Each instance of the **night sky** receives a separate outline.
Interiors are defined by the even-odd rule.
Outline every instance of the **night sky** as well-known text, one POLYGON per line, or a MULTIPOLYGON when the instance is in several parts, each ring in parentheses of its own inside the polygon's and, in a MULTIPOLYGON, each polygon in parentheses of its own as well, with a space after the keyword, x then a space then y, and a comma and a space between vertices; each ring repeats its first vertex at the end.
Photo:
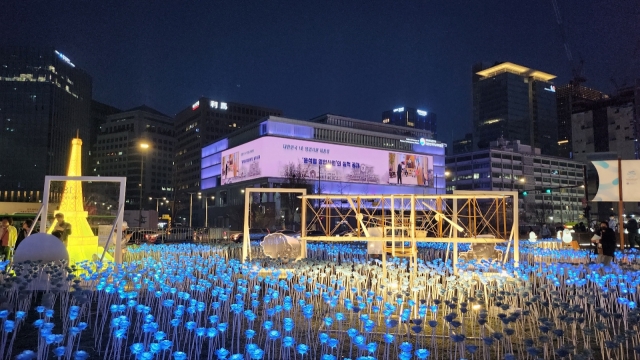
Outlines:
MULTIPOLYGON (((0 12, 0 45, 52 45, 93 76, 94 99, 125 109, 145 104, 171 115, 192 104, 199 96, 280 108, 287 117, 306 119, 325 113, 379 121, 382 111, 400 106, 416 107, 438 113, 439 140, 448 141, 458 138, 471 129, 471 66, 477 62, 509 61, 558 75, 555 84, 567 83, 572 74, 551 0, 529 1, 246 1, 111 1, 89 0, 43 1, 3 0, 0 12)), ((640 3, 636 0, 558 0, 569 46, 575 60, 583 58, 587 85, 607 92, 613 91, 612 77, 620 85, 640 76, 640 3)))

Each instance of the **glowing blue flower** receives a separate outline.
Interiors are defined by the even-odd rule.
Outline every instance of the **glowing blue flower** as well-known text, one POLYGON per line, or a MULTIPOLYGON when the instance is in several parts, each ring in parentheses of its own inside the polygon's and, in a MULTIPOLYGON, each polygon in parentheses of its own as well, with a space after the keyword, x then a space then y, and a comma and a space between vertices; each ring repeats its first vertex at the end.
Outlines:
POLYGON ((297 345, 296 349, 299 354, 303 356, 308 352, 309 348, 306 344, 301 344, 297 345))
POLYGON ((64 346, 60 346, 53 349, 53 352, 56 357, 62 357, 65 353, 66 349, 64 346))
POLYGON ((219 360, 223 360, 227 358, 228 357, 230 353, 227 349, 223 348, 220 348, 215 352, 217 357, 219 360))
POLYGON ((187 357, 186 353, 179 351, 177 351, 173 353, 173 356, 175 360, 186 360, 187 358, 187 357))
POLYGON ((143 343, 135 343, 130 346, 130 350, 132 354, 139 354, 145 350, 145 347, 143 343))
POLYGON ((74 360, 84 360, 88 359, 89 355, 86 351, 80 350, 79 350, 74 353, 74 360))
POLYGON ((295 340, 294 338, 290 336, 287 336, 283 338, 282 343, 285 348, 289 348, 295 345, 295 340))
POLYGON ((421 360, 423 360, 430 356, 430 351, 427 349, 417 349, 415 352, 416 357, 421 360))

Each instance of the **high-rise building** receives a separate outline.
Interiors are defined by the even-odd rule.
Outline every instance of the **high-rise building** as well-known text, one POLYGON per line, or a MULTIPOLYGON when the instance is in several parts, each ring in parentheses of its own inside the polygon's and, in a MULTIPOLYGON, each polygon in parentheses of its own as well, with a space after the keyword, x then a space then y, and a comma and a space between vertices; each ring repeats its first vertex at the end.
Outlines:
MULTIPOLYGON (((69 58, 53 48, 9 47, 0 47, 0 154, 2 154, 2 164, 0 168, 0 201, 38 201, 42 194, 45 175, 66 175, 71 141, 77 134, 82 139, 90 140, 91 121, 92 79, 87 73, 76 66, 69 58)), ((82 156, 86 159, 89 153, 89 146, 82 148, 82 156)))
POLYGON ((521 194, 520 218, 521 224, 534 225, 584 221, 581 217, 583 211, 582 202, 584 195, 583 164, 577 161, 557 157, 542 155, 540 149, 534 149, 517 141, 506 141, 502 139, 491 142, 489 148, 446 157, 447 183, 447 191, 461 190, 500 191, 508 190, 517 191, 521 194))
POLYGON ((156 198, 171 197, 173 189, 173 167, 175 139, 173 118, 147 106, 141 106, 108 116, 106 122, 101 125, 94 148, 94 161, 91 174, 95 176, 127 176, 125 208, 134 210, 140 208, 140 199, 144 209, 155 207, 155 201, 149 202, 148 197, 156 198), (143 187, 142 198, 140 196, 141 170, 143 187), (148 145, 147 149, 140 148, 143 143, 148 145))
POLYGON ((473 134, 471 133, 467 133, 464 138, 456 140, 453 140, 452 147, 453 148, 452 153, 453 155, 458 154, 460 154, 470 152, 474 150, 473 141, 473 134))
MULTIPOLYGON (((571 143, 574 159, 582 162, 588 165, 586 173, 587 181, 586 193, 589 201, 597 193, 599 181, 596 170, 590 163, 591 161, 608 160, 615 160, 619 157, 625 160, 634 160, 639 159, 638 145, 638 125, 640 121, 639 107, 640 99, 640 80, 633 86, 621 89, 615 95, 592 103, 587 106, 581 111, 573 113, 571 117, 572 132, 571 143)), ((605 219, 613 212, 612 208, 618 208, 611 202, 590 202, 591 214, 605 219)), ((637 203, 625 203, 627 213, 638 211, 637 203)))
POLYGON ((574 82, 568 84, 556 87, 558 127, 558 154, 560 157, 573 158, 572 135, 572 128, 571 117, 573 113, 582 112, 597 101, 608 98, 607 95, 599 91, 586 87, 574 82))
POLYGON ((503 62, 487 68, 481 64, 473 66, 473 130, 476 149, 488 148, 490 142, 502 136, 508 140, 520 140, 522 144, 529 145, 535 148, 540 148, 543 154, 552 155, 557 155, 557 130, 556 87, 550 82, 556 76, 541 71, 508 62, 503 62))
MULTIPOLYGON (((97 142, 97 138, 101 131, 100 126, 107 122, 107 117, 122 112, 122 110, 95 100, 92 100, 91 107, 91 126, 90 136, 87 142, 84 145, 90 147, 89 159, 83 159, 83 162, 88 162, 90 166, 95 163, 95 153, 93 149, 97 142)), ((88 175, 91 172, 87 172, 88 175)))
MULTIPOLYGON (((187 204, 189 197, 188 193, 196 193, 200 191, 201 185, 201 152, 203 147, 211 142, 258 120, 271 115, 278 116, 283 115, 281 110, 245 104, 221 101, 202 97, 192 105, 181 111, 175 117, 175 132, 177 140, 175 151, 176 189, 176 200, 181 204, 187 204)), ((186 208, 182 205, 181 210, 186 208)))
POLYGON ((407 107, 401 107, 385 111, 382 114, 382 123, 392 125, 409 127, 418 129, 430 131, 432 135, 430 138, 435 139, 437 134, 436 125, 436 120, 437 118, 435 113, 419 109, 407 107))
POLYGON ((573 158, 580 161, 587 161, 587 155, 591 153, 600 153, 611 152, 625 160, 638 159, 638 124, 640 120, 640 115, 637 111, 640 98, 640 80, 636 85, 619 90, 617 94, 599 101, 593 102, 581 111, 573 113, 571 118, 573 158))

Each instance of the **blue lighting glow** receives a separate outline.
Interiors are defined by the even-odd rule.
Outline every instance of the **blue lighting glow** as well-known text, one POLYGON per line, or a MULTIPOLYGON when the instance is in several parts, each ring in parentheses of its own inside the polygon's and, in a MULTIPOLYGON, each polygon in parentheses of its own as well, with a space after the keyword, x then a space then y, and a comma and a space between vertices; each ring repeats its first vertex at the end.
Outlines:
POLYGON ((59 56, 60 60, 61 59, 65 62, 73 67, 75 67, 75 66, 70 60, 70 59, 63 54, 59 52, 56 50, 53 51, 59 56))
POLYGON ((314 129, 310 126, 289 124, 278 122, 266 121, 261 123, 260 130, 260 136, 269 135, 283 136, 296 138, 303 139, 313 139, 314 129))

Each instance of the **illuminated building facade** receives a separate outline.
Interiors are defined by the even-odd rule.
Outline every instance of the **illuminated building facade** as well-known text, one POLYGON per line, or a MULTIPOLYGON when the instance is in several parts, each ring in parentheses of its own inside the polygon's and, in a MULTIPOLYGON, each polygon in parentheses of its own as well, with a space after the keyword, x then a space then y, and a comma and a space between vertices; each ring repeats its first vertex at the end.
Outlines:
POLYGON ((491 141, 502 136, 506 139, 511 140, 519 139, 522 143, 541 149, 543 154, 552 155, 557 155, 557 127, 556 88, 550 81, 556 77, 548 73, 507 62, 503 62, 487 68, 482 65, 473 66, 473 132, 476 149, 488 148, 491 141))
POLYGON ((194 193, 200 191, 201 171, 200 162, 202 148, 216 139, 221 138, 260 119, 271 115, 278 116, 282 114, 282 110, 207 98, 203 97, 177 114, 175 118, 175 132, 177 140, 175 151, 176 189, 176 200, 187 207, 180 206, 180 210, 188 212, 189 192, 194 193))
POLYGON ((437 134, 436 114, 425 110, 407 107, 399 107, 394 109, 385 111, 382 114, 382 123, 399 126, 404 126, 414 128, 421 130, 426 130, 431 132, 431 139, 435 139, 437 134))
POLYGON ((106 122, 101 125, 93 151, 93 166, 91 176, 127 176, 125 209, 140 209, 140 195, 141 167, 143 167, 143 195, 142 202, 143 208, 151 208, 155 206, 155 202, 149 202, 148 197, 171 198, 173 189, 173 159, 175 140, 173 118, 147 106, 141 106, 108 116, 106 122), (149 144, 149 148, 142 151, 139 145, 143 142, 149 144))
MULTIPOLYGON (((89 139, 91 130, 91 114, 92 80, 88 74, 79 68, 66 56, 53 48, 9 47, 0 47, 0 152, 3 156, 0 168, 0 201, 40 201, 45 175, 64 175, 66 171, 66 162, 70 154, 69 144, 78 131, 81 138, 89 139)), ((84 146, 83 155, 86 159, 89 153, 89 146, 84 146)))
MULTIPOLYGON (((424 137, 431 135, 429 131, 391 125, 373 124, 368 121, 327 114, 307 121, 271 116, 243 128, 203 148, 201 160, 202 164, 201 187, 203 198, 215 196, 215 200, 209 202, 208 212, 211 226, 238 226, 228 221, 228 206, 240 206, 244 201, 242 190, 247 187, 279 187, 288 181, 286 173, 287 166, 297 167, 299 176, 303 177, 314 193, 353 194, 429 194, 444 193, 445 187, 444 170, 444 156, 446 144, 424 137), (402 169, 399 180, 398 169, 402 169)), ((266 195, 261 201, 271 203, 275 201, 273 195, 266 195)), ((277 213, 283 211, 276 201, 274 206, 277 213)))

